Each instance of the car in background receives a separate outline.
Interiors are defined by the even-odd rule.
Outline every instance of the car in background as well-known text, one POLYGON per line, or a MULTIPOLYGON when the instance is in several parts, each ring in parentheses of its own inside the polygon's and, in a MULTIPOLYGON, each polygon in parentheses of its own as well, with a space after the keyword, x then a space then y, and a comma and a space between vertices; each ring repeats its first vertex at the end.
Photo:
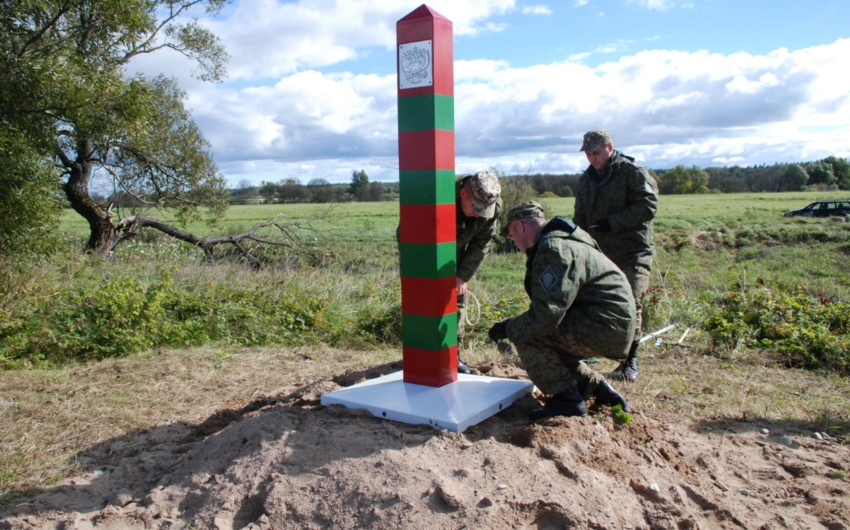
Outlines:
POLYGON ((801 209, 791 211, 784 213, 784 217, 802 216, 811 217, 817 217, 840 216, 850 215, 850 200, 823 200, 814 202, 801 209))

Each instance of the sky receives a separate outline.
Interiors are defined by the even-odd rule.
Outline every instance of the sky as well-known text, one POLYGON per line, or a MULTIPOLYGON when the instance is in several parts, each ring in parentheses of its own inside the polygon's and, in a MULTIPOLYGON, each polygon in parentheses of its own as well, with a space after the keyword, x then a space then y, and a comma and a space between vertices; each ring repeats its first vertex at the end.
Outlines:
MULTIPOLYGON (((426 5, 452 21, 454 34, 456 173, 463 174, 492 168, 505 174, 578 173, 589 165, 580 148, 583 133, 603 128, 611 132, 615 148, 647 167, 755 165, 814 160, 833 155, 850 157, 850 1, 838 0, 569 0, 544 2, 519 0, 432 0, 426 5)), ((196 68, 181 55, 167 50, 136 59, 127 74, 171 75, 187 93, 186 104, 209 142, 218 166, 231 187, 296 178, 305 184, 316 177, 332 182, 349 182, 353 170, 364 169, 372 181, 398 181, 396 58, 396 22, 423 4, 419 1, 387 0, 235 0, 213 19, 196 12, 199 22, 218 36, 229 52, 228 77, 221 83, 202 82, 193 77, 196 68)))

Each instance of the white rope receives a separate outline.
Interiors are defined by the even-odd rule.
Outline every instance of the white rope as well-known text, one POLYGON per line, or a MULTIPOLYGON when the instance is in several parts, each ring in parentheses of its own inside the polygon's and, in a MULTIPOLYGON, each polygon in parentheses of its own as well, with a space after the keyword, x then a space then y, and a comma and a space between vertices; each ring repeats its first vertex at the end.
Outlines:
POLYGON ((471 305, 467 302, 467 309, 466 322, 469 326, 474 327, 479 322, 481 315, 481 311, 480 304, 477 298, 469 289, 465 295, 475 302, 476 310, 476 314, 474 319, 474 323, 469 317, 470 313, 469 307, 471 305))

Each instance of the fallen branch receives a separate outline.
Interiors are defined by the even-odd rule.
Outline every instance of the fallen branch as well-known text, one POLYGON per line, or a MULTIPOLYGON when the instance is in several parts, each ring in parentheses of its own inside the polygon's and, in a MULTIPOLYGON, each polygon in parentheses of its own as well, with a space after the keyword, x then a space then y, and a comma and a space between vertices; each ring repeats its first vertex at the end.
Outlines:
POLYGON ((255 268, 259 268, 263 265, 260 260, 254 256, 243 242, 253 242, 260 245, 275 246, 280 246, 308 253, 311 249, 304 244, 298 232, 303 231, 317 232, 312 225, 316 218, 306 220, 283 223, 279 222, 280 214, 274 218, 264 222, 256 224, 248 231, 236 234, 201 237, 179 229, 159 219, 144 215, 132 215, 121 220, 116 226, 121 235, 110 247, 110 253, 121 243, 136 236, 139 229, 148 227, 158 230, 172 237, 201 248, 208 263, 214 263, 213 248, 218 245, 226 244, 233 245, 242 256, 255 268), (257 232, 261 229, 270 227, 277 228, 283 236, 283 240, 271 239, 258 236, 257 232))

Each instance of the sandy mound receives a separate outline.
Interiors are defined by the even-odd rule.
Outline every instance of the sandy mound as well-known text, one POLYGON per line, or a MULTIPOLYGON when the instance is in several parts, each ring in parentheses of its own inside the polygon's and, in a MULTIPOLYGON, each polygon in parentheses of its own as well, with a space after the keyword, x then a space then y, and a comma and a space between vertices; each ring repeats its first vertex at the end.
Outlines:
MULTIPOLYGON (((847 481, 848 449, 836 442, 786 433, 761 434, 752 423, 741 424, 740 431, 705 433, 695 426, 662 424, 635 412, 632 424, 616 427, 607 409, 595 417, 562 419, 531 425, 525 412, 539 404, 531 396, 461 434, 381 420, 362 412, 318 405, 323 393, 398 369, 396 363, 294 389, 287 389, 238 410, 221 411, 199 426, 173 424, 101 444, 79 455, 95 472, 54 485, 29 503, 14 507, 0 519, 0 528, 206 529, 399 528, 619 528, 850 528, 847 481)), ((519 378, 525 374, 509 365, 479 367, 490 375, 519 378)))

